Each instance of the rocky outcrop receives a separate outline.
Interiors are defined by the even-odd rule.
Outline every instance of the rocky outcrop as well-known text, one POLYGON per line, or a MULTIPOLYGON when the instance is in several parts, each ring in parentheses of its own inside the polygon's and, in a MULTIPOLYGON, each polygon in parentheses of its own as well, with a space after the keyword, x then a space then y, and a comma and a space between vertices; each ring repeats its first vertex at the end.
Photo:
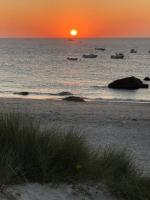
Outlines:
POLYGON ((70 96, 63 99, 64 100, 68 101, 81 102, 85 102, 84 98, 76 96, 70 96))
POLYGON ((146 77, 145 76, 144 81, 150 81, 150 77, 146 77))
POLYGON ((29 92, 23 91, 25 92, 18 92, 12 93, 16 95, 21 95, 25 96, 29 95, 29 92))
POLYGON ((59 93, 56 95, 63 96, 68 96, 73 94, 70 92, 66 92, 64 91, 59 93))
POLYGON ((121 79, 116 80, 109 84, 108 86, 109 88, 118 89, 127 89, 132 90, 142 88, 148 88, 148 84, 144 84, 141 80, 133 76, 132 77, 128 77, 121 79))
POLYGON ((64 91, 57 93, 51 93, 48 95, 57 96, 69 96, 74 95, 70 92, 64 91))

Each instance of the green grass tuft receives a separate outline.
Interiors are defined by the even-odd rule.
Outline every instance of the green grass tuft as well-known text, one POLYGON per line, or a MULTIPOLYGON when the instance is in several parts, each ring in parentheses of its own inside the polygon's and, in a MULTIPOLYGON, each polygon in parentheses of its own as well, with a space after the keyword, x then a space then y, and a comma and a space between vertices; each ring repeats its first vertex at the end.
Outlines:
POLYGON ((102 150, 92 151, 83 136, 73 131, 64 132, 60 130, 53 129, 45 131, 40 131, 40 124, 34 122, 29 118, 25 116, 16 114, 10 114, 6 115, 2 114, 0 117, 0 185, 4 185, 28 182, 37 182, 41 183, 56 182, 58 183, 63 182, 74 182, 72 183, 81 182, 103 182, 115 196, 128 200, 150 200, 150 179, 142 176, 135 167, 131 157, 126 151, 116 151, 109 148, 102 150))

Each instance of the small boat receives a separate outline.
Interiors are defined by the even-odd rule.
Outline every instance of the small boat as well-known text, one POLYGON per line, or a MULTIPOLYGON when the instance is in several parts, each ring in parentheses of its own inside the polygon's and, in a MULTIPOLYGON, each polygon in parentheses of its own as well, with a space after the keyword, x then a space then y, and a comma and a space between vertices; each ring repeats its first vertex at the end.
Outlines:
POLYGON ((67 40, 71 42, 76 41, 74 39, 70 38, 67 40))
POLYGON ((123 59, 124 57, 125 56, 121 53, 116 53, 116 54, 111 56, 111 59, 123 59))
POLYGON ((72 61, 77 61, 78 59, 79 58, 71 57, 67 57, 67 60, 72 61))
POLYGON ((99 55, 91 54, 85 54, 81 57, 86 58, 95 58, 99 55))
POLYGON ((107 50, 104 48, 95 48, 95 50, 103 51, 107 50))
POLYGON ((68 57, 67 60, 72 61, 77 61, 78 59, 79 58, 68 57))
POLYGON ((136 53, 138 52, 134 49, 132 49, 131 48, 130 53, 136 53))

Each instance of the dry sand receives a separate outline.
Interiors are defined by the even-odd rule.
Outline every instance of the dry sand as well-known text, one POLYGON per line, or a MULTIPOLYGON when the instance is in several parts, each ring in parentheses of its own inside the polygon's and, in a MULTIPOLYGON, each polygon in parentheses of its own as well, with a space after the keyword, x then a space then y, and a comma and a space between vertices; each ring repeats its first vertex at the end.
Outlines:
MULTIPOLYGON (((36 119, 40 119, 41 123, 43 127, 49 127, 53 126, 66 128, 73 127, 80 130, 85 136, 90 144, 94 147, 110 145, 114 148, 119 149, 125 148, 132 153, 136 160, 136 164, 138 168, 143 170, 145 174, 150 175, 150 103, 112 102, 91 102, 81 103, 60 101, 48 100, 15 99, 1 98, 0 101, 0 111, 5 113, 10 111, 13 112, 26 113, 30 115, 36 119)), ((111 200, 111 198, 106 198, 107 200, 111 200)), ((59 199, 63 199, 63 198, 57 198, 59 199)), ((56 198, 52 198, 53 199, 58 199, 56 198)))
POLYGON ((71 126, 76 128, 80 130, 87 138, 89 143, 94 146, 98 146, 100 145, 104 146, 109 145, 115 148, 125 148, 130 150, 135 156, 139 165, 143 168, 145 173, 150 173, 150 103, 136 103, 126 102, 122 103, 110 102, 91 102, 81 103, 60 101, 48 100, 15 99, 0 98, 0 111, 5 113, 9 112, 13 112, 26 113, 33 116, 36 119, 40 119, 42 125, 48 127, 54 126, 67 128, 71 126))

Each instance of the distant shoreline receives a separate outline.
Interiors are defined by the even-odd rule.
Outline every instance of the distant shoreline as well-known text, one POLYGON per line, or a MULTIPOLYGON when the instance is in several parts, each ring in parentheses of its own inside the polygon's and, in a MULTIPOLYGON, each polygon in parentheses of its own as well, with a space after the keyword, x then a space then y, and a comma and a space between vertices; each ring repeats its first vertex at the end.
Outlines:
MULTIPOLYGON (((78 41, 78 39, 81 40, 79 39, 88 40, 93 40, 98 39, 103 40, 107 39, 106 40, 112 39, 116 40, 114 39, 118 40, 116 39, 132 39, 130 40, 137 39, 143 39, 141 40, 146 39, 150 39, 150 36, 146 37, 93 37, 89 38, 91 37, 85 38, 76 38, 78 41)), ((28 40, 32 39, 36 39, 39 40, 37 39, 50 40, 66 40, 69 38, 65 38, 49 37, 0 37, 0 39, 15 39, 13 40, 18 39, 18 40, 21 39, 19 40, 30 39, 28 40)))

